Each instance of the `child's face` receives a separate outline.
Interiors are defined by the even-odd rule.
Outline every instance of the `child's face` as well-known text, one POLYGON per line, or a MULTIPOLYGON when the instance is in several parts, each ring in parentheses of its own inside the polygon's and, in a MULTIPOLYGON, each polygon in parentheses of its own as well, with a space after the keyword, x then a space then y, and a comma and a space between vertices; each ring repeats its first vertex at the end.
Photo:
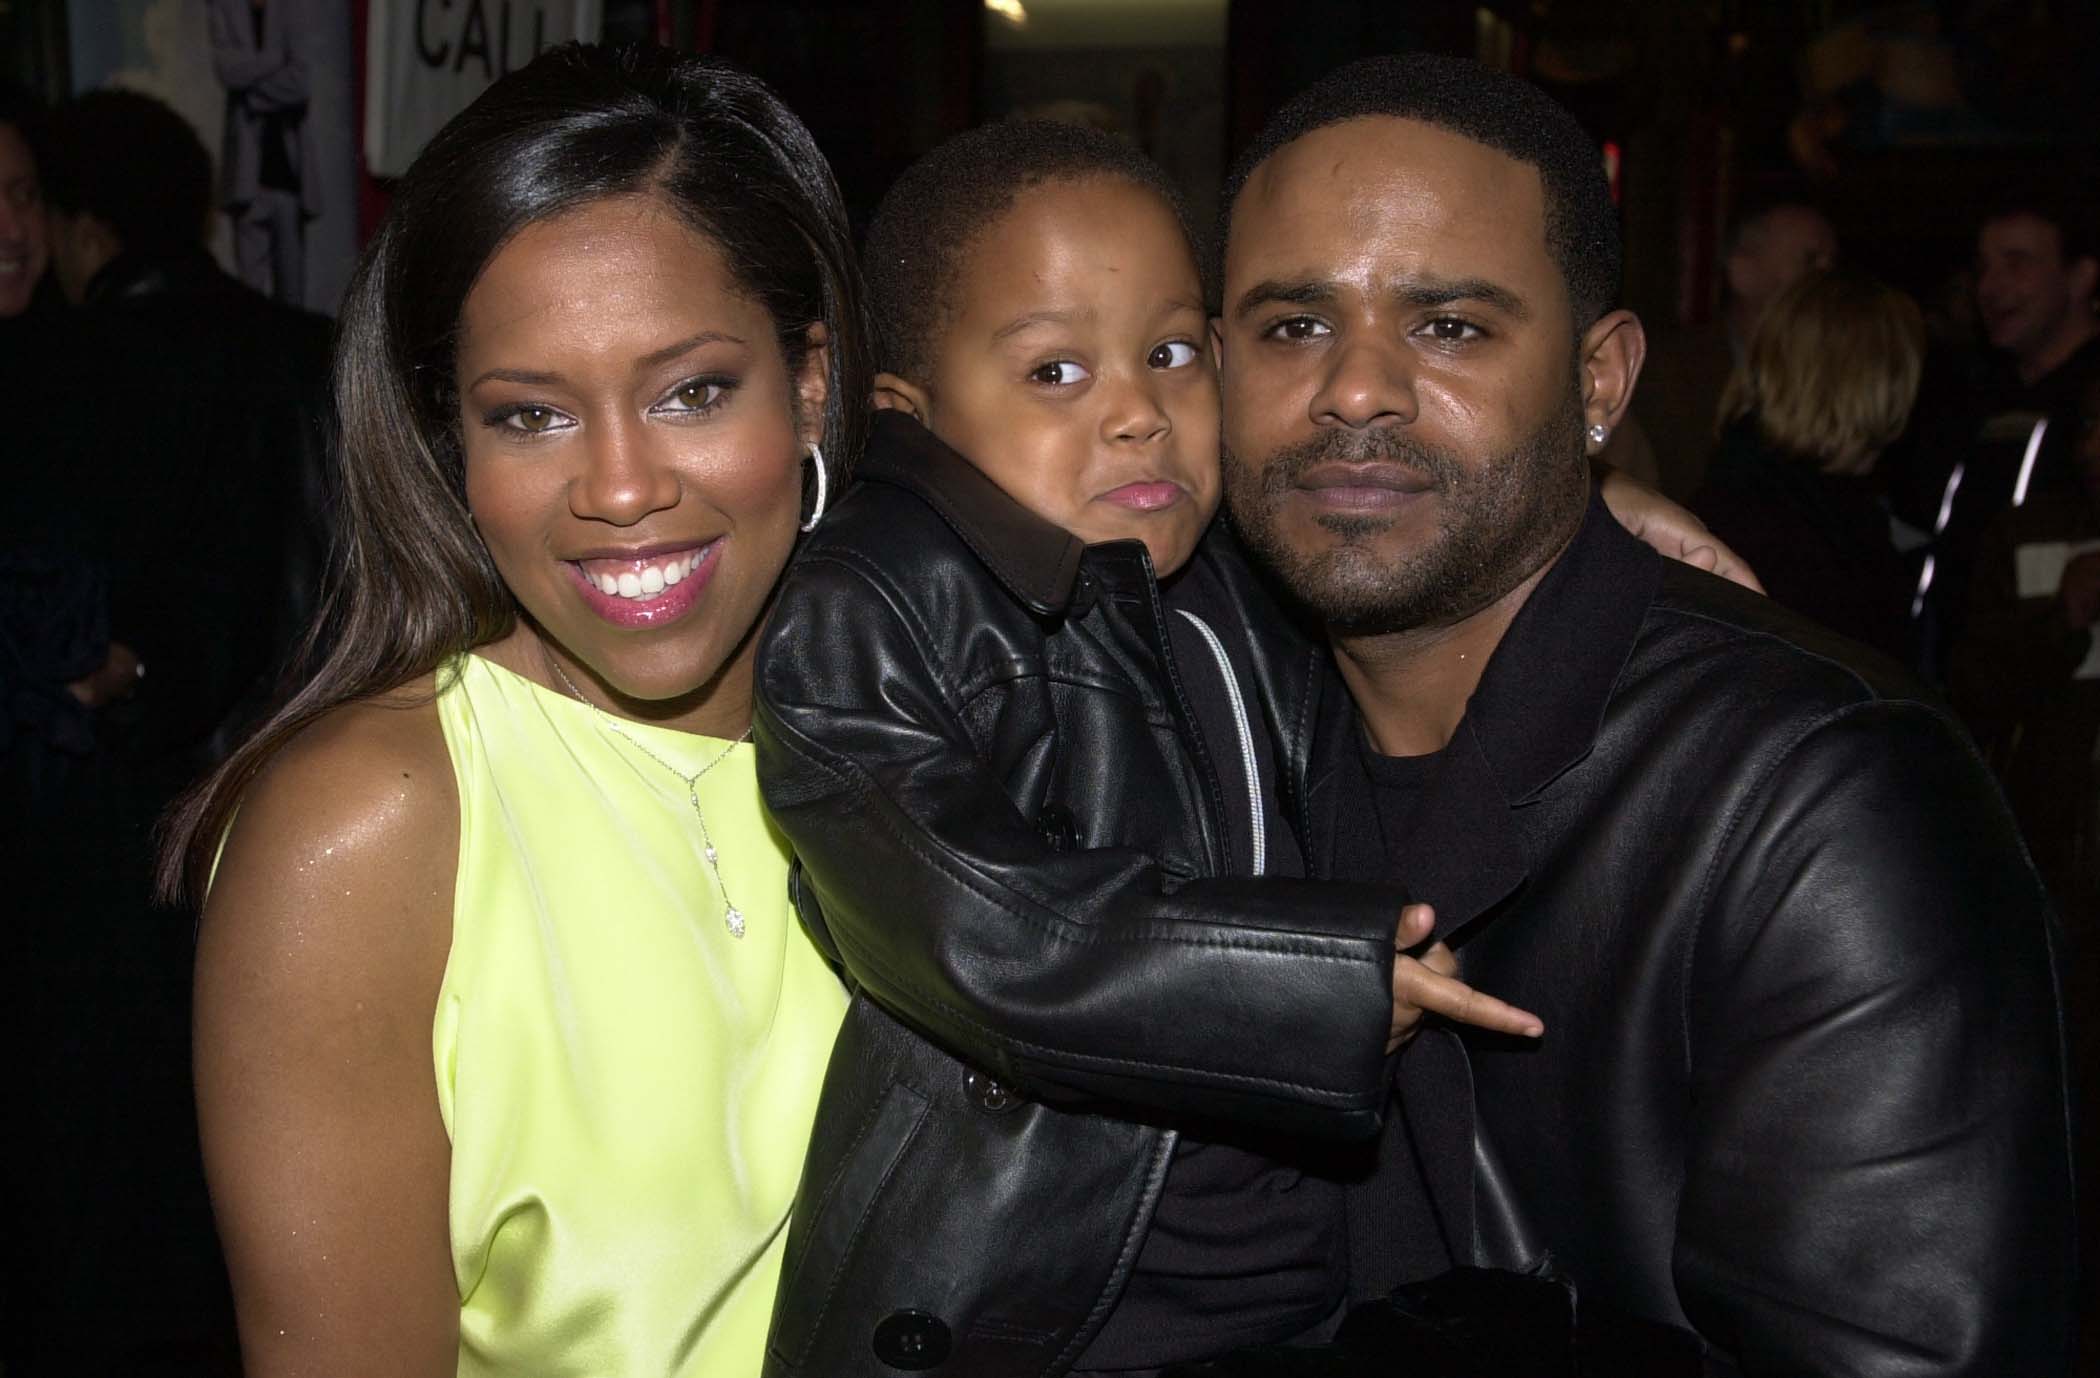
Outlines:
POLYGON ((936 345, 924 406, 928 427, 1030 510, 1090 542, 1142 539, 1162 577, 1185 564, 1220 503, 1219 397, 1198 273, 1184 235, 1169 206, 1153 192, 1115 176, 1031 187, 972 243, 958 284, 954 317, 936 345))

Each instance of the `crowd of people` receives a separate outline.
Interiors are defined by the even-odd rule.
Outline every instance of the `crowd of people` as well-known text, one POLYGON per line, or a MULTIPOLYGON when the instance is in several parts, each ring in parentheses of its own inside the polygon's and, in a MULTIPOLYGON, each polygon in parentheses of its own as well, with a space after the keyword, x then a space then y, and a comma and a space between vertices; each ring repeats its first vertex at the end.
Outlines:
POLYGON ((1730 232, 1714 326, 1654 332, 1621 306, 1619 225, 1594 142, 1536 86, 1457 58, 1367 58, 1276 111, 1232 170, 1208 251, 1163 172, 1109 134, 1017 120, 956 136, 899 178, 857 248, 816 141, 757 79, 709 59, 568 45, 501 79, 417 157, 328 328, 233 281, 210 258, 211 160, 177 115, 125 91, 0 112, 0 363, 15 437, 0 561, 6 871, 25 902, 7 932, 19 1116, 8 1160, 7 1371, 150 1371, 97 1309, 110 1283, 196 1269, 144 1323, 181 1331, 218 1275, 177 1224, 120 1266, 102 1248, 199 1193, 194 1157, 138 1175, 136 1117, 178 1122, 190 1074, 166 1022, 193 1023, 196 1125, 246 1373, 967 1374, 2067 1374, 2077 1236, 2060 977, 2090 960, 2100 713, 2100 262, 2077 209, 2025 195, 1980 224, 1976 298, 1989 352, 1951 354, 1913 301, 1854 266, 1813 204, 1766 202, 1730 232))

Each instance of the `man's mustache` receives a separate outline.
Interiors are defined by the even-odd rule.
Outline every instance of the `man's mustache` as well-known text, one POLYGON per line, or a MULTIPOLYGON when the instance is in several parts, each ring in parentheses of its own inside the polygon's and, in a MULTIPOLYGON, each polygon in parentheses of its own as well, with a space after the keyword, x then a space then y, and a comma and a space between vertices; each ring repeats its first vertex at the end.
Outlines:
POLYGON ((1261 473, 1260 485, 1265 495, 1276 496, 1293 487, 1314 470, 1329 464, 1386 464, 1404 467, 1427 478, 1433 487, 1444 488, 1465 481, 1466 468, 1453 452, 1425 445, 1398 427, 1388 426, 1364 430, 1329 429, 1274 451, 1261 473))

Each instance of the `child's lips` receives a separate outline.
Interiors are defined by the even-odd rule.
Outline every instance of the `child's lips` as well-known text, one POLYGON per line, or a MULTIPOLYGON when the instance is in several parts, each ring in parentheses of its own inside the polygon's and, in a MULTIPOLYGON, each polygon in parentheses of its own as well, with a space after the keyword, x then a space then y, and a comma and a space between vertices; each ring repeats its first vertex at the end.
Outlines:
POLYGON ((1163 480, 1147 480, 1125 484, 1102 494, 1098 499, 1139 512, 1154 512, 1170 507, 1187 498, 1187 493, 1179 484, 1163 480))

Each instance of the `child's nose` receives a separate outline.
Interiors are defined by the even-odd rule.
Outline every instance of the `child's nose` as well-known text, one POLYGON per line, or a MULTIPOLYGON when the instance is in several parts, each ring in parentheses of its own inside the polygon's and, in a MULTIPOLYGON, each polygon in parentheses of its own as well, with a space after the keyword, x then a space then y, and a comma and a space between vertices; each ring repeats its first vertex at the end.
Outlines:
POLYGON ((1155 386, 1147 379, 1140 378, 1126 383, 1112 395, 1104 419, 1104 428, 1111 440, 1141 444, 1161 438, 1172 431, 1172 423, 1155 386))

